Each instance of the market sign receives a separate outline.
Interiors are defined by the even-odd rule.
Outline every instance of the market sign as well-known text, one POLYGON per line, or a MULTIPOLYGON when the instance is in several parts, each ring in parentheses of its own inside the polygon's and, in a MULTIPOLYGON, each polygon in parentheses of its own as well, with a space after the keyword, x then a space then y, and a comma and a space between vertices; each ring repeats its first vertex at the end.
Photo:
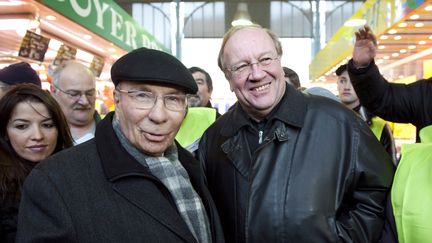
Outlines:
POLYGON ((53 64, 57 66, 62 64, 70 60, 74 60, 76 56, 77 50, 76 48, 69 46, 65 44, 62 44, 57 52, 57 54, 53 62, 53 64))
POLYGON ((24 57, 35 60, 41 62, 44 60, 44 57, 49 45, 50 39, 42 36, 28 30, 22 40, 19 51, 18 56, 24 57))
MULTIPOLYGON (((373 32, 378 36, 399 21, 405 16, 425 2, 424 0, 410 0, 406 1, 394 0, 367 0, 353 16, 348 20, 361 19, 366 20, 366 24, 370 26, 373 32)), ((360 26, 342 26, 320 51, 311 62, 309 69, 311 80, 315 80, 345 60, 346 58, 351 56, 355 39, 354 38, 354 33, 360 26)))
POLYGON ((170 52, 167 48, 159 42, 150 34, 141 27, 131 16, 115 3, 111 0, 42 0, 43 3, 58 12, 69 18, 75 22, 123 48, 128 51, 136 49, 140 47, 145 47, 170 52))

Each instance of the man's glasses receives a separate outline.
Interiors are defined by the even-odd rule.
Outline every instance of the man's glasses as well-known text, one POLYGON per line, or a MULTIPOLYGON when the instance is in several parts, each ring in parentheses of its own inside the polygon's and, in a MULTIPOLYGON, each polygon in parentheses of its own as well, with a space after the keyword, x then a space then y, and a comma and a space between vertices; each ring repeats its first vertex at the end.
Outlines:
POLYGON ((243 63, 236 66, 233 66, 230 68, 225 69, 227 70, 238 76, 242 76, 241 77, 249 75, 252 71, 252 66, 255 64, 261 68, 268 66, 273 63, 274 60, 278 60, 280 58, 278 57, 273 58, 271 57, 262 57, 264 58, 260 58, 257 62, 251 63, 243 63))
POLYGON ((130 90, 126 90, 116 89, 117 91, 128 94, 137 105, 137 108, 142 109, 150 109, 156 104, 158 97, 162 98, 165 108, 172 111, 184 111, 187 105, 187 100, 186 95, 182 94, 170 94, 159 96, 151 92, 146 91, 130 90))
POLYGON ((85 95, 89 101, 95 99, 96 95, 96 90, 94 89, 83 92, 78 90, 67 90, 65 91, 59 88, 58 86, 54 85, 55 88, 63 93, 67 95, 67 97, 73 100, 77 100, 83 95, 85 95))

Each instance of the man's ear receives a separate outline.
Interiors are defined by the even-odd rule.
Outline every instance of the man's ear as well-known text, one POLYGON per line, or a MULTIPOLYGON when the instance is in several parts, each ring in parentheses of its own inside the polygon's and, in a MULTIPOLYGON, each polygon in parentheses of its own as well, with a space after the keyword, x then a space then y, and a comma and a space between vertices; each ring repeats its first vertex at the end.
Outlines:
POLYGON ((113 97, 115 105, 116 104, 118 104, 120 100, 119 93, 120 92, 117 92, 114 88, 113 93, 113 97))
POLYGON ((187 105, 186 110, 184 117, 184 119, 187 115, 189 107, 187 105))
POLYGON ((54 94, 56 93, 56 89, 54 85, 52 83, 50 86, 50 91, 53 95, 54 94))

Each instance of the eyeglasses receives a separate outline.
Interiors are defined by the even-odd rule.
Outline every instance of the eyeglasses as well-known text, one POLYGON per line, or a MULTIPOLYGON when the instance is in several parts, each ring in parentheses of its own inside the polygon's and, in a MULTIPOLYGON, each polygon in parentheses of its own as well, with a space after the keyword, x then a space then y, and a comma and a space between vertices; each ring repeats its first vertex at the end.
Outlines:
POLYGON ((54 85, 55 88, 63 93, 67 95, 67 97, 73 100, 77 100, 83 95, 84 95, 90 100, 95 99, 96 95, 96 90, 94 89, 83 92, 78 90, 69 90, 65 91, 59 88, 58 86, 54 85))
POLYGON ((240 76, 244 76, 249 75, 252 71, 252 67, 255 63, 256 64, 261 68, 268 66, 273 63, 274 60, 278 60, 280 58, 278 57, 273 58, 269 57, 263 57, 256 62, 250 63, 244 63, 240 64, 237 66, 233 66, 230 68, 225 69, 231 72, 236 75, 240 76))
POLYGON ((182 94, 169 94, 160 96, 148 91, 129 90, 125 90, 115 89, 120 92, 125 93, 135 101, 137 105, 137 108, 142 109, 150 109, 156 104, 158 97, 162 98, 165 108, 172 111, 184 111, 187 105, 187 100, 186 95, 182 94))

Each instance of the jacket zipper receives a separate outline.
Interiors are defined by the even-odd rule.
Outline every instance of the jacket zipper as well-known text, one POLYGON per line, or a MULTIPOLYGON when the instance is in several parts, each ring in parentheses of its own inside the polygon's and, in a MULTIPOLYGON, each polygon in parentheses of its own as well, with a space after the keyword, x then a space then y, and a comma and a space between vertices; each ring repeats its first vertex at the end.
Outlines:
POLYGON ((262 143, 262 139, 263 131, 260 130, 258 134, 259 136, 259 138, 258 143, 261 144, 262 143))

